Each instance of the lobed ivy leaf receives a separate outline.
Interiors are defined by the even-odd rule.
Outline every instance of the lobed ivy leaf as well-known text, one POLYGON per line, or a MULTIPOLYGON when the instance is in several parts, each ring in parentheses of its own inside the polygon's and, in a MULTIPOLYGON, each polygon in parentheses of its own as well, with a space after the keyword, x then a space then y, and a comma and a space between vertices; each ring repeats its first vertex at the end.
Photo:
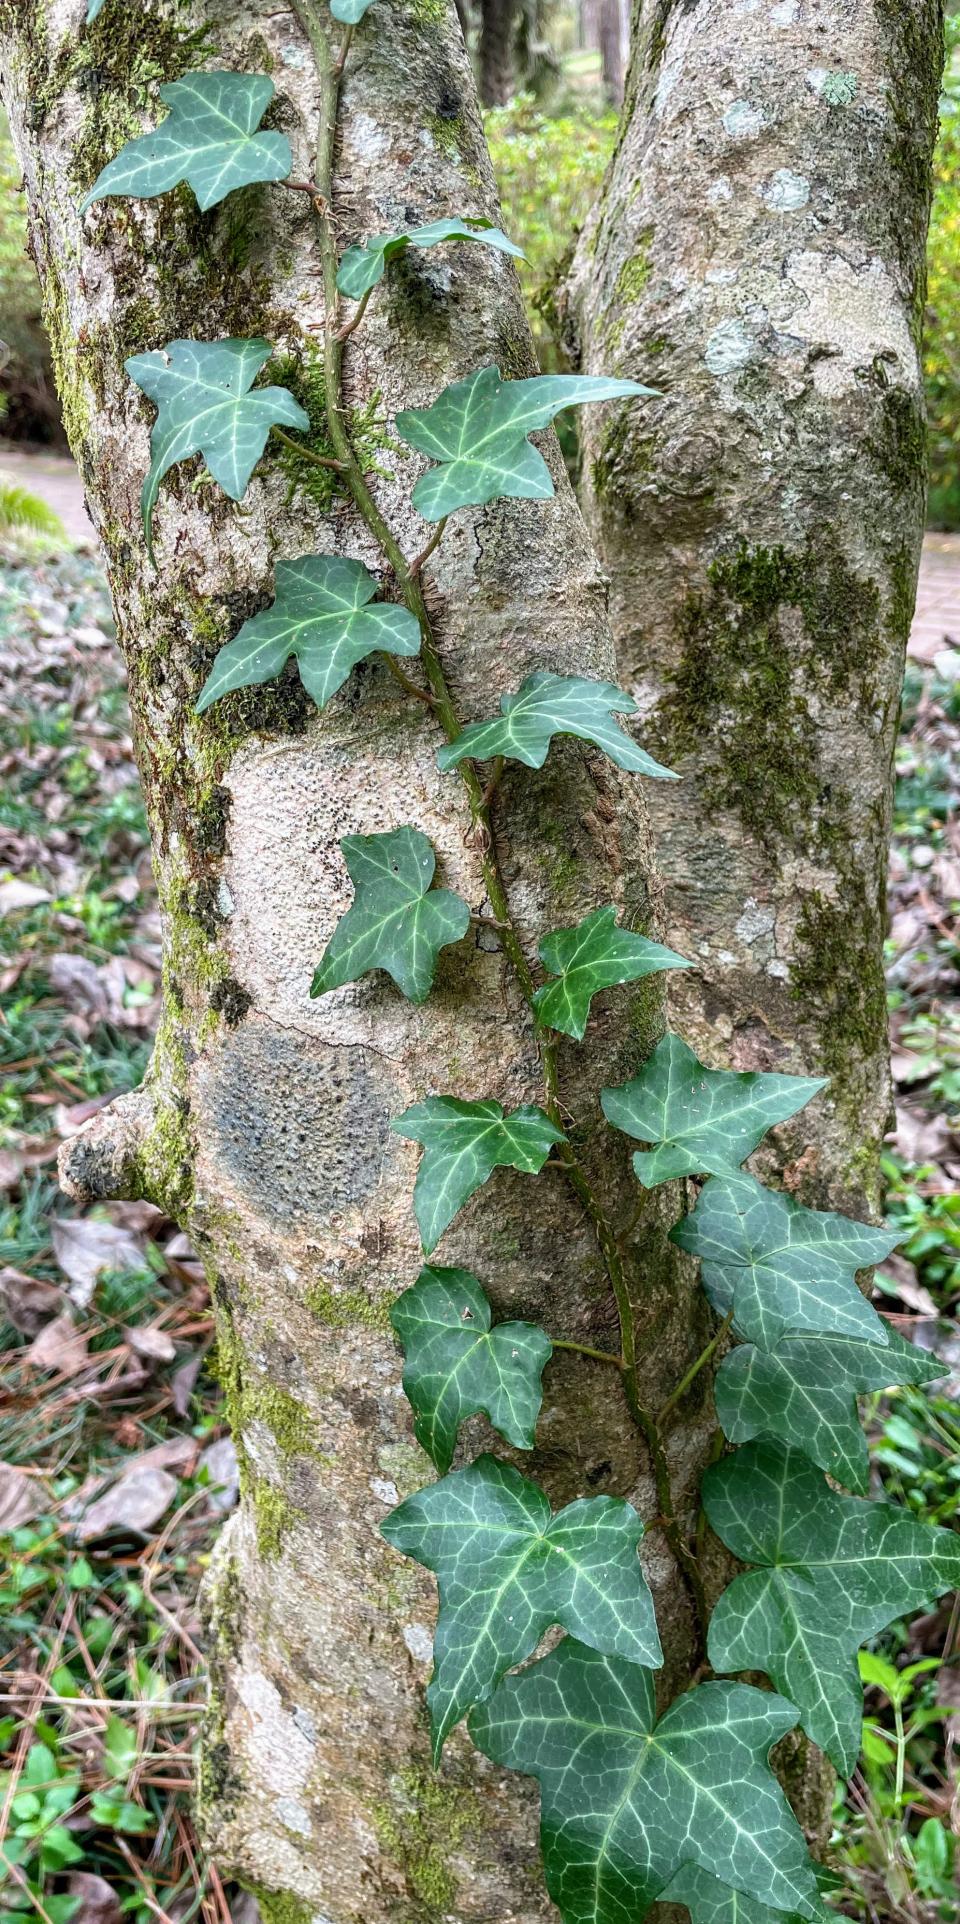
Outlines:
POLYGON ((669 1233, 673 1242, 701 1259, 703 1284, 712 1303, 722 1316, 733 1310, 737 1332, 763 1350, 773 1350, 784 1336, 818 1330, 862 1339, 887 1346, 887 1328, 855 1284, 855 1272, 886 1257, 901 1238, 901 1231, 868 1226, 836 1213, 811 1211, 784 1193, 768 1190, 745 1172, 734 1178, 713 1178, 705 1184, 693 1213, 669 1233))
POLYGON ((414 1433, 442 1475, 450 1468, 460 1425, 471 1415, 482 1412, 505 1439, 517 1448, 532 1449, 542 1399, 541 1374, 552 1353, 552 1343, 541 1327, 515 1320, 491 1327, 491 1305, 475 1276, 460 1268, 424 1267, 416 1283, 399 1297, 391 1311, 391 1322, 406 1354, 402 1385, 415 1414, 414 1433))
POLYGON ((545 500, 554 496, 554 486, 545 460, 527 438, 530 432, 547 427, 559 412, 570 406, 656 392, 635 382, 593 377, 550 375, 503 382, 495 365, 481 367, 464 380, 449 385, 429 408, 402 410, 396 417, 396 431, 410 446, 441 464, 419 478, 412 493, 413 504, 427 521, 437 521, 466 505, 482 505, 498 497, 545 500))
POLYGON ((455 740, 438 751, 438 764, 446 772, 468 757, 486 761, 501 755, 537 769, 543 765, 554 735, 569 735, 595 744, 622 769, 674 781, 677 777, 646 754, 613 720, 613 714, 635 714, 637 704, 613 684, 576 677, 561 677, 545 670, 527 676, 517 693, 501 697, 501 716, 468 725, 455 740))
POLYGON ((536 990, 533 1000, 540 1023, 581 1040, 584 1036, 593 996, 602 990, 670 968, 687 968, 693 965, 668 948, 616 925, 616 907, 610 905, 586 915, 577 926, 554 931, 540 942, 539 954, 544 966, 557 978, 536 990))
POLYGON ((296 656, 303 686, 321 709, 344 683, 354 666, 375 651, 408 657, 418 654, 421 639, 418 621, 406 609, 390 604, 371 605, 378 584, 359 561, 337 557, 314 555, 277 563, 275 600, 270 607, 247 621, 237 635, 220 650, 195 707, 199 714, 229 691, 277 678, 291 654, 296 656))
POLYGON ((714 1385, 717 1416, 726 1437, 737 1445, 760 1435, 772 1436, 800 1448, 812 1462, 850 1489, 866 1494, 870 1478, 867 1442, 858 1419, 857 1394, 905 1383, 928 1383, 943 1375, 944 1365, 888 1329, 888 1346, 825 1335, 785 1338, 770 1352, 746 1345, 731 1350, 722 1362, 714 1385))
POLYGON ((633 1924, 671 1883, 684 1864, 697 1864, 761 1903, 808 1918, 817 1915, 817 1886, 801 1833, 766 1759, 771 1746, 796 1723, 796 1709, 781 1698, 741 1684, 706 1683, 684 1693, 657 1723, 652 1679, 647 1671, 567 1638, 543 1660, 504 1682, 489 1703, 472 1712, 469 1729, 480 1749, 496 1763, 538 1777, 541 1787, 541 1837, 548 1889, 566 1924, 633 1924))
POLYGON ((383 278, 386 262, 412 246, 423 249, 451 240, 464 240, 480 242, 500 252, 523 259, 523 252, 498 228, 481 216, 466 216, 438 220, 421 226, 370 238, 361 245, 349 247, 343 254, 337 276, 337 288, 343 295, 356 300, 368 293, 383 278))
POLYGON ((356 892, 354 904, 340 920, 315 972, 310 993, 314 998, 376 969, 384 969, 407 999, 420 1004, 429 996, 440 948, 460 940, 469 928, 470 910, 464 901, 449 890, 431 888, 436 862, 430 839, 414 828, 406 826, 386 833, 343 837, 339 843, 356 892))
MULTIPOLYGON (((687 1909, 693 1924, 793 1924, 797 1914, 784 1918, 783 1913, 723 1883, 707 1871, 692 1863, 686 1863, 663 1894, 663 1902, 683 1904, 687 1909)), ((814 1902, 813 1914, 819 1924, 836 1924, 836 1915, 818 1897, 814 1902)))
POLYGON ((602 1110, 612 1125, 629 1136, 659 1145, 651 1152, 634 1154, 633 1165, 640 1182, 649 1189, 670 1179, 693 1174, 734 1175, 770 1128, 797 1113, 825 1084, 825 1079, 752 1072, 708 1070, 679 1036, 668 1032, 633 1081, 601 1092, 602 1110))
POLYGON ((543 1490, 509 1466, 487 1455, 409 1498, 381 1525, 388 1542, 437 1574, 440 1608, 434 1645, 434 1670, 427 1694, 433 1733, 434 1761, 438 1761, 447 1735, 471 1707, 487 1699, 507 1670, 530 1655, 547 1629, 558 1624, 590 1646, 626 1660, 629 1665, 660 1665, 663 1660, 652 1599, 636 1552, 644 1527, 634 1508, 623 1499, 603 1496, 573 1501, 554 1516, 543 1490))
POLYGON ((432 1097, 412 1106, 390 1124, 392 1131, 422 1144, 424 1149, 415 1185, 414 1206, 424 1251, 429 1254, 466 1200, 485 1183, 494 1169, 506 1165, 531 1174, 539 1173, 553 1146, 565 1138, 541 1108, 525 1105, 507 1115, 496 1100, 468 1101, 447 1097, 432 1097))
POLYGON ((333 18, 346 25, 356 25, 363 17, 374 0, 330 0, 330 10, 333 18))
POLYGON ((708 1635, 708 1658, 717 1671, 761 1670, 798 1705, 803 1728, 847 1777, 858 1757, 862 1716, 862 1690, 856 1658, 858 1646, 900 1616, 914 1611, 960 1583, 960 1536, 925 1524, 890 1504, 837 1495, 799 1450, 756 1440, 707 1470, 703 1483, 703 1501, 712 1529, 735 1555, 757 1567, 735 1578, 715 1606, 708 1635))
POLYGON ((290 141, 280 132, 258 131, 261 118, 275 93, 274 83, 267 76, 221 71, 195 73, 160 87, 160 98, 171 112, 158 129, 130 140, 103 170, 81 204, 81 214, 94 202, 111 196, 152 197, 165 193, 184 180, 192 188, 201 209, 207 211, 234 190, 250 184, 284 179, 292 169, 290 141))
POLYGON ((279 423, 302 430, 309 427, 309 417, 286 388, 272 386, 251 390, 254 379, 273 351, 266 340, 232 338, 215 342, 175 340, 163 348, 126 359, 125 370, 159 410, 151 434, 151 465, 143 486, 141 501, 148 554, 153 560, 152 519, 160 482, 172 466, 200 451, 211 474, 232 500, 241 499, 273 425, 279 423))

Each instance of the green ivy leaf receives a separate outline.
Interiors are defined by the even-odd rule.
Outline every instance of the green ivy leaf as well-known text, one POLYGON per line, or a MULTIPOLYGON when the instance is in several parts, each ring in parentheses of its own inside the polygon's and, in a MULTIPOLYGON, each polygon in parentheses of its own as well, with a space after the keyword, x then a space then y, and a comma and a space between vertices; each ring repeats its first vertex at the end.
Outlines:
POLYGON ((496 1763, 538 1777, 541 1787, 541 1837, 548 1889, 566 1924, 629 1924, 663 1893, 684 1863, 696 1862, 739 1890, 777 1909, 814 1916, 817 1899, 815 1879, 799 1827, 766 1760, 771 1746, 796 1723, 796 1709, 781 1698, 740 1684, 706 1683, 684 1693, 657 1723, 653 1684, 647 1671, 567 1638, 542 1661, 504 1682, 490 1702, 472 1713, 469 1729, 480 1749, 496 1763))
POLYGON ((714 1071, 705 1067, 681 1037, 668 1032, 633 1081, 601 1092, 603 1112, 614 1127, 637 1139, 660 1145, 650 1153, 637 1153, 632 1161, 640 1182, 648 1189, 673 1178, 694 1174, 734 1175, 770 1128, 795 1114, 826 1084, 824 1079, 751 1072, 714 1071))
POLYGON ((757 1440, 705 1472, 702 1498, 712 1529, 734 1554, 756 1567, 735 1579, 715 1605, 708 1636, 708 1658, 717 1671, 763 1670, 798 1707, 804 1729, 847 1777, 858 1758, 863 1695, 856 1658, 857 1647, 899 1616, 914 1611, 960 1583, 960 1536, 919 1522, 899 1508, 836 1494, 800 1451, 757 1440))
POLYGON ((284 179, 292 169, 290 141, 280 132, 256 131, 276 88, 267 76, 223 71, 195 73, 160 87, 160 98, 170 109, 167 119, 154 131, 130 140, 103 170, 81 204, 81 214, 93 203, 111 196, 156 197, 186 180, 202 210, 207 211, 234 190, 250 184, 284 179))
POLYGON ((656 392, 635 382, 592 377, 550 375, 503 382, 495 365, 479 368, 465 380, 449 385, 429 408, 400 411, 395 426, 403 441, 442 464, 419 477, 412 493, 413 504, 427 521, 438 521, 463 506, 484 504, 499 497, 545 500, 554 496, 554 485, 542 455, 526 438, 530 432, 547 427, 559 412, 570 406, 656 392))
POLYGON ((538 989, 533 999, 540 1023, 581 1040, 584 1036, 593 996, 602 990, 670 968, 690 968, 692 964, 666 947, 617 926, 615 906, 600 907, 583 918, 577 926, 552 932, 540 943, 539 954, 544 966, 557 978, 538 989))
POLYGON ((451 1097, 432 1097, 412 1106, 390 1124, 393 1132, 424 1145, 414 1193, 414 1205, 424 1251, 430 1253, 457 1212, 497 1167, 508 1166, 530 1174, 539 1173, 553 1146, 565 1139, 541 1108, 525 1105, 507 1114, 496 1100, 466 1101, 451 1097))
MULTIPOLYGON (((794 1924, 797 1912, 787 1916, 727 1885, 697 1865, 688 1862, 681 1870, 663 1894, 663 1902, 683 1904, 687 1909, 693 1924, 794 1924)), ((814 1902, 813 1912, 818 1924, 836 1924, 836 1916, 818 1897, 814 1902)))
POLYGON ((363 17, 374 0, 330 0, 330 10, 334 19, 346 25, 356 25, 363 17))
POLYGON ((88 8, 86 18, 86 24, 89 25, 96 19, 105 3, 105 0, 89 0, 88 8))
POLYGON ((429 996, 440 948, 459 941, 469 928, 470 911, 464 900, 448 890, 431 888, 436 862, 430 839, 411 826, 384 833, 343 837, 339 843, 357 895, 351 909, 341 918, 315 972, 310 993, 314 998, 376 969, 386 970, 405 997, 418 1004, 429 996))
POLYGON ((358 560, 314 555, 276 564, 276 598, 270 607, 246 622, 236 637, 220 650, 195 707, 199 714, 230 690, 270 681, 280 674, 291 653, 296 656, 302 683, 320 709, 326 705, 358 662, 377 651, 399 656, 416 656, 421 640, 418 620, 403 607, 381 603, 371 606, 378 584, 358 560))
POLYGON ((786 1338, 770 1353, 747 1345, 732 1349, 724 1359, 715 1382, 716 1415, 727 1438, 738 1445, 760 1435, 774 1436, 801 1449, 813 1462, 851 1490, 868 1491, 869 1460, 866 1440, 858 1420, 856 1394, 906 1383, 928 1383, 943 1375, 944 1365, 888 1329, 888 1347, 831 1335, 786 1338))
POLYGON ((424 1267, 416 1283, 399 1297, 391 1311, 391 1322, 406 1354, 403 1387, 414 1412, 416 1436, 442 1475, 450 1468, 460 1424, 480 1411, 509 1443, 520 1449, 532 1449, 542 1399, 541 1374, 552 1353, 552 1343, 541 1327, 516 1320, 491 1327, 491 1305, 475 1276, 460 1268, 424 1267))
POLYGON ((545 670, 528 675, 516 694, 501 697, 501 716, 467 726, 455 740, 438 751, 438 764, 446 772, 468 757, 486 761, 501 755, 537 769, 544 764, 554 734, 569 735, 597 745, 622 769, 674 781, 677 777, 646 754, 613 720, 613 714, 636 714, 636 703, 613 684, 576 677, 561 677, 545 670))
POLYGON ((673 1242, 701 1259, 703 1285, 721 1316, 733 1309, 737 1332, 763 1350, 773 1350, 786 1335, 820 1330, 887 1345, 887 1328, 854 1283, 857 1270, 883 1260, 901 1239, 901 1231, 868 1226, 834 1213, 811 1211, 786 1194, 769 1190, 744 1172, 734 1178, 712 1178, 703 1188, 694 1212, 669 1233, 673 1242))
POLYGON ((547 1629, 558 1624, 585 1643, 636 1664, 660 1665, 663 1661, 652 1601, 636 1552, 644 1527, 633 1507, 622 1499, 603 1496, 572 1502, 554 1516, 543 1490, 509 1466, 487 1455, 409 1498, 382 1525, 383 1534, 394 1547, 436 1573, 440 1598, 432 1679, 427 1693, 436 1762, 446 1737, 470 1707, 487 1699, 507 1670, 530 1655, 547 1629))
POLYGON ((142 489, 142 510, 148 553, 153 560, 152 517, 160 482, 171 467, 195 453, 201 452, 211 474, 232 500, 241 499, 274 423, 303 430, 309 427, 309 418, 287 389, 273 386, 249 391, 256 376, 273 351, 266 340, 233 338, 215 342, 175 340, 164 348, 130 357, 124 364, 128 374, 159 410, 151 434, 151 465, 142 489))
POLYGON ((356 300, 362 298, 382 279, 387 261, 411 247, 426 248, 451 240, 463 240, 480 242, 500 252, 523 259, 523 252, 498 228, 483 217, 466 216, 439 220, 414 228, 370 238, 363 245, 350 247, 343 254, 337 276, 337 288, 343 295, 356 300))

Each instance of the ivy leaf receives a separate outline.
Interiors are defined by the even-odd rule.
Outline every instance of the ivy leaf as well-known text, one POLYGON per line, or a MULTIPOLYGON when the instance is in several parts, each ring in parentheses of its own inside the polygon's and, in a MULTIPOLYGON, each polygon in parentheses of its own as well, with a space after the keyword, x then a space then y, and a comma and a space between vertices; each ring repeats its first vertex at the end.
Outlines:
POLYGON ((784 1193, 768 1190, 745 1172, 734 1178, 712 1178, 703 1188, 694 1212, 669 1233, 673 1242, 701 1259, 703 1284, 712 1303, 722 1316, 733 1308, 737 1332, 763 1350, 772 1350, 786 1334, 823 1331, 888 1345, 887 1327, 856 1287, 856 1270, 883 1260, 901 1239, 901 1231, 868 1226, 834 1213, 809 1210, 784 1193))
POLYGON ((466 1101, 447 1096, 429 1098, 409 1108, 389 1125, 395 1133, 423 1144, 424 1151, 415 1184, 414 1205, 424 1251, 430 1253, 455 1215, 472 1194, 485 1183, 494 1169, 505 1165, 533 1175, 540 1171, 554 1145, 564 1140, 562 1133, 539 1107, 525 1105, 507 1114, 495 1100, 466 1101))
POLYGON ((282 180, 291 172, 292 156, 289 140, 280 132, 258 131, 259 123, 276 90, 267 76, 223 71, 195 73, 160 87, 160 98, 171 112, 158 129, 130 140, 103 170, 81 204, 81 214, 94 202, 112 196, 155 197, 185 181, 191 186, 201 210, 207 211, 234 190, 252 183, 282 180))
POLYGON ((733 1175, 771 1127, 795 1114, 826 1084, 824 1079, 751 1072, 708 1070, 679 1036, 669 1033, 661 1041, 635 1080, 601 1092, 603 1112, 614 1127, 637 1139, 660 1145, 650 1153, 637 1153, 632 1161, 640 1182, 648 1189, 673 1178, 694 1174, 733 1175))
POLYGON ((736 1578, 716 1604, 708 1634, 708 1658, 716 1670, 762 1669, 798 1707, 804 1729, 847 1777, 857 1761, 862 1713, 862 1691, 856 1657, 859 1644, 902 1615, 911 1613, 960 1583, 960 1536, 925 1524, 892 1505, 837 1495, 799 1450, 757 1440, 710 1468, 703 1479, 703 1502, 712 1528, 733 1554, 758 1567, 736 1578))
POLYGON ((722 1428, 729 1441, 740 1444, 760 1435, 774 1436, 801 1449, 813 1462, 851 1490, 867 1492, 869 1463, 867 1443, 858 1419, 856 1394, 906 1383, 928 1383, 943 1375, 944 1365, 889 1330, 887 1347, 837 1336, 794 1337, 782 1340, 770 1353, 747 1345, 732 1349, 724 1359, 715 1382, 716 1411, 722 1428))
POLYGON ((333 18, 346 25, 356 25, 363 17, 374 0, 330 0, 330 10, 333 18))
POLYGON ((501 697, 501 716, 467 726, 455 740, 438 751, 439 766, 447 772, 467 757, 486 761, 500 755, 536 769, 543 765, 555 734, 574 736, 598 746, 622 769, 674 781, 677 777, 646 754, 613 720, 613 714, 636 714, 636 703, 613 684, 576 677, 561 677, 545 670, 528 675, 516 694, 501 697))
POLYGON ((498 228, 483 217, 468 216, 437 220, 422 226, 370 238, 363 245, 350 247, 343 254, 337 276, 337 289, 350 299, 361 299, 382 279, 387 262, 410 246, 426 248, 451 240, 478 241, 500 252, 523 259, 523 252, 498 228))
POLYGON ((354 904, 340 920, 315 972, 310 993, 314 998, 376 969, 384 969, 408 999, 421 1004, 429 994, 440 948, 460 940, 469 928, 470 910, 465 902, 449 890, 431 888, 436 863, 432 845, 424 833, 406 826, 386 833, 342 837, 340 844, 356 894, 354 904))
POLYGON ((491 1327, 491 1305, 475 1276, 460 1268, 425 1267, 414 1285, 401 1295, 391 1310, 391 1321, 406 1355, 402 1385, 415 1414, 415 1435, 442 1475, 449 1469, 460 1425, 469 1416, 481 1411, 508 1442, 520 1449, 532 1449, 542 1399, 541 1374, 553 1351, 550 1339, 538 1326, 516 1320, 491 1327))
POLYGON ((377 583, 359 561, 332 556, 306 556, 276 564, 276 598, 269 608, 254 616, 218 653, 195 709, 199 714, 230 690, 276 679, 292 653, 296 656, 302 683, 319 708, 325 707, 358 662, 377 651, 402 656, 417 655, 420 645, 420 629, 415 617, 403 608, 389 604, 369 605, 377 592, 377 583))
POLYGON ((484 1454, 472 1465, 409 1497, 383 1524, 382 1533, 393 1546, 436 1573, 441 1603, 434 1646, 434 1670, 427 1695, 437 1762, 446 1737, 470 1707, 487 1699, 507 1670, 531 1654, 546 1630, 557 1623, 585 1643, 636 1664, 660 1665, 663 1661, 652 1600, 636 1553, 644 1525, 629 1502, 606 1496, 576 1500, 554 1515, 543 1491, 510 1466, 484 1454))
POLYGON ((96 19, 105 3, 105 0, 89 0, 88 8, 86 18, 86 24, 89 25, 96 19))
POLYGON ((615 907, 602 907, 584 917, 577 926, 552 932, 540 943, 539 955, 546 968, 557 978, 536 990, 533 1000, 541 1024, 582 1040, 585 1031, 593 996, 601 990, 671 968, 687 968, 693 965, 666 947, 617 926, 615 907))
POLYGON ((482 505, 497 497, 551 499, 555 488, 543 457, 526 438, 530 432, 547 427, 559 412, 570 406, 630 396, 650 395, 656 392, 635 382, 592 377, 550 375, 503 382, 497 367, 488 364, 462 381, 449 385, 429 408, 400 411, 396 418, 397 433, 411 446, 442 464, 419 477, 412 494, 413 504, 427 521, 437 521, 466 505, 482 505))
POLYGON ((684 1863, 698 1863, 739 1890, 777 1909, 814 1916, 817 1899, 813 1870, 798 1825, 766 1760, 769 1749, 796 1721, 796 1709, 779 1697, 740 1684, 706 1683, 684 1693, 657 1723, 652 1679, 646 1670, 566 1639, 541 1662, 506 1680, 489 1703, 473 1711, 469 1728, 479 1748, 496 1763, 540 1778, 542 1806, 541 1831, 547 1886, 566 1924, 629 1924, 661 1895, 684 1863))
POLYGON ((303 430, 309 427, 309 418, 287 389, 273 386, 250 390, 254 379, 273 351, 266 340, 232 338, 214 342, 175 340, 162 349, 133 356, 124 363, 127 372, 159 410, 151 434, 151 465, 143 486, 141 501, 149 557, 153 560, 152 516, 161 480, 171 467, 197 452, 202 453, 211 474, 232 500, 241 499, 274 423, 303 430))
MULTIPOLYGON (((793 1924, 796 1913, 789 1917, 729 1886, 695 1864, 687 1863, 680 1871, 663 1894, 663 1902, 683 1904, 687 1909, 693 1924, 793 1924)), ((817 1898, 813 1902, 814 1914, 819 1924, 836 1924, 836 1915, 817 1898)))

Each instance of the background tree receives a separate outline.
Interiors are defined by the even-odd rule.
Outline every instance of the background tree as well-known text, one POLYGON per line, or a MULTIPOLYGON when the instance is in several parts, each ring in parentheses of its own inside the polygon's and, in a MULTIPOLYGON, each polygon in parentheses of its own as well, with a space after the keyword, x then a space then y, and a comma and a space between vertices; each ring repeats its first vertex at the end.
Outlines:
MULTIPOLYGON (((212 1605, 217 1713, 207 1745, 203 1805, 222 1860, 292 1905, 370 1920, 545 1915, 529 1788, 485 1767, 458 1736, 441 1780, 431 1776, 421 1693, 429 1668, 432 1585, 399 1563, 376 1533, 387 1510, 430 1472, 410 1433, 387 1311, 420 1264, 411 1198, 416 1152, 387 1126, 412 1101, 438 1088, 519 1103, 542 1093, 531 1022, 490 928, 441 959, 436 993, 423 1009, 402 1001, 379 975, 328 1000, 310 1001, 310 975, 350 895, 338 838, 414 819, 437 846, 442 881, 489 915, 483 830, 437 765, 434 721, 377 665, 366 666, 319 717, 296 678, 230 695, 198 718, 194 707, 217 650, 263 602, 277 560, 325 548, 361 557, 398 592, 362 522, 332 482, 316 331, 324 323, 315 222, 307 194, 252 187, 204 216, 187 192, 77 211, 102 166, 141 125, 145 85, 212 62, 276 75, 275 119, 291 136, 301 177, 312 168, 319 90, 306 32, 289 13, 107 6, 85 32, 78 4, 39 14, 4 0, 2 66, 68 434, 105 552, 125 659, 164 916, 165 1013, 146 1087, 105 1111, 69 1150, 65 1179, 76 1197, 147 1194, 186 1224, 216 1283, 224 1383, 243 1465, 243 1504, 222 1545, 212 1605), (198 461, 166 481, 156 515, 156 570, 146 560, 137 507, 153 414, 124 371, 124 357, 200 332, 207 338, 264 333, 278 350, 274 365, 312 415, 303 451, 275 443, 238 510, 211 486, 198 461)), ((458 516, 430 565, 425 590, 461 714, 480 716, 533 666, 610 676, 613 666, 603 584, 553 442, 546 442, 557 498, 458 516)), ((359 30, 347 75, 334 204, 344 241, 451 210, 493 215, 496 205, 461 31, 453 9, 384 7, 359 30)), ((533 367, 519 292, 505 259, 479 249, 408 257, 396 266, 346 353, 346 417, 408 557, 425 530, 407 503, 414 469, 389 420, 488 359, 515 376, 533 367)), ((638 782, 570 742, 538 774, 506 775, 510 837, 491 827, 523 943, 610 900, 634 928, 654 917, 658 896, 638 782)), ((557 1170, 538 1179, 499 1174, 495 1234, 485 1197, 460 1216, 440 1255, 478 1269, 501 1314, 542 1317, 556 1335, 603 1344, 614 1321, 595 1235, 557 1170)), ((602 1367, 563 1357, 551 1365, 537 1473, 556 1502, 586 1489, 630 1493, 651 1518, 659 1507, 645 1448, 602 1367)), ((603 1008, 583 1049, 561 1050, 560 1097, 584 1160, 619 1223, 636 1211, 627 1138, 618 1153, 581 1092, 632 1074, 659 1031, 659 996, 641 987, 603 1008)), ((668 1193, 624 1242, 641 1343, 643 1391, 659 1404, 706 1339, 707 1306, 662 1236, 668 1193)), ((688 1595, 664 1537, 652 1528, 647 1552, 675 1682, 700 1652, 688 1595)), ((669 1451, 685 1508, 708 1447, 712 1418, 672 1411, 669 1451)), ((305 17, 317 44, 330 29, 326 7, 305 17)))
MULTIPOLYGON (((654 408, 583 425, 583 502, 611 582, 611 610, 621 674, 643 701, 651 743, 685 780, 651 797, 661 862, 668 880, 667 939, 699 960, 698 972, 670 983, 681 1025, 707 1057, 736 1066, 829 1072, 833 1089, 814 1121, 815 1147, 788 1176, 811 1197, 878 1201, 878 1155, 890 1113, 882 953, 893 747, 923 524, 924 440, 920 339, 925 283, 924 255, 942 43, 940 0, 828 0, 736 9, 707 0, 642 0, 636 21, 623 134, 580 248, 569 291, 570 345, 582 366, 629 373, 663 390, 654 408)), ((780 1146, 788 1164, 799 1140, 788 1128, 780 1146)))

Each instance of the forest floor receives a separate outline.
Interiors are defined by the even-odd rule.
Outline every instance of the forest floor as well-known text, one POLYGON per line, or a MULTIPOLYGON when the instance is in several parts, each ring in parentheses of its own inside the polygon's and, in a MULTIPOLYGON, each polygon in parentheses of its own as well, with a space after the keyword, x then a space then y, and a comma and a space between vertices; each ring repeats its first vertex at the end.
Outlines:
MULTIPOLYGON (((0 1912, 53 1924, 168 1924, 251 1922, 255 1901, 221 1882, 193 1832, 188 1795, 205 1688, 196 1595, 220 1523, 236 1499, 236 1457, 221 1421, 207 1285, 184 1235, 148 1203, 114 1204, 77 1215, 55 1187, 56 1146, 101 1105, 141 1078, 158 1009, 159 930, 143 810, 130 743, 123 678, 101 568, 91 546, 57 554, 0 550, 0 1315, 0 1613, 0 1912)), ((921 1516, 955 1522, 960 1488, 960 1340, 953 1317, 960 1294, 960 1009, 957 968, 960 865, 960 537, 929 539, 906 688, 891 869, 890 1004, 899 1122, 888 1152, 889 1206, 906 1239, 878 1279, 878 1306, 944 1360, 944 1384, 869 1400, 875 1491, 890 1490, 921 1516)), ((960 1724, 957 1612, 948 1606, 893 1630, 864 1659, 868 1691, 864 1757, 851 1785, 838 1792, 832 1861, 842 1910, 857 1918, 925 1924, 955 1916, 952 1878, 960 1724)), ((81 542, 87 532, 77 477, 57 457, 1 454, 0 467, 49 501, 81 542)))

